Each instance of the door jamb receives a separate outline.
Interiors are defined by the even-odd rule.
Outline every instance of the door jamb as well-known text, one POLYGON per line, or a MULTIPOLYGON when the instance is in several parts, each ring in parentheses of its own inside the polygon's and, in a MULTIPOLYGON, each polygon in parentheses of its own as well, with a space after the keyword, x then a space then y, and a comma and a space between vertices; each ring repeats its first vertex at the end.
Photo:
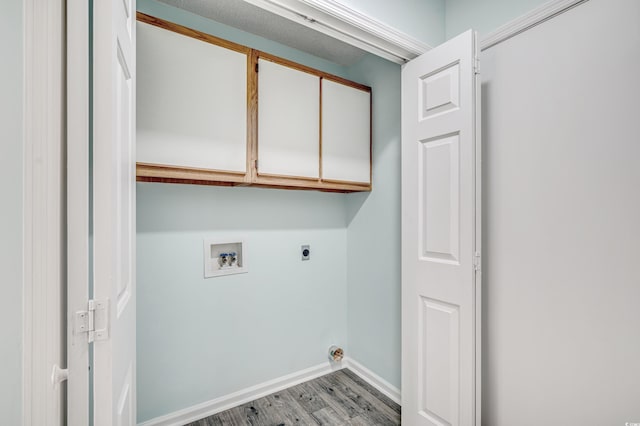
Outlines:
POLYGON ((66 203, 65 140, 64 51, 65 47, 64 24, 65 0, 49 0, 46 5, 36 0, 25 0, 23 7, 23 54, 24 78, 23 95, 24 99, 23 122, 23 202, 24 212, 23 235, 23 295, 22 424, 59 425, 64 424, 65 408, 64 384, 53 384, 52 375, 54 365, 62 366, 66 364, 65 332, 66 302, 65 294, 66 266, 66 203))

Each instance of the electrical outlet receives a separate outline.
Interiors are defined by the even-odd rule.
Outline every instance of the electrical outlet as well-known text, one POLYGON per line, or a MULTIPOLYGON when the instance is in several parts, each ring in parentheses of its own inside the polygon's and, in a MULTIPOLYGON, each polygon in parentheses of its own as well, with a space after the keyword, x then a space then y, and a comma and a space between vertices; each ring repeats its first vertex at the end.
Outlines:
POLYGON ((302 245, 301 248, 301 258, 303 261, 311 259, 310 258, 310 246, 308 245, 302 245))

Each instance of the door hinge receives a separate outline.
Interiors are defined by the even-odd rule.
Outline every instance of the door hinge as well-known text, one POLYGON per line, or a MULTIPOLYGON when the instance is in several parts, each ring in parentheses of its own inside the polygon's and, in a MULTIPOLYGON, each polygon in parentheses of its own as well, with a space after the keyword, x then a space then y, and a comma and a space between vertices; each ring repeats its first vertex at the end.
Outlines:
POLYGON ((75 334, 87 333, 87 340, 89 344, 94 341, 107 340, 109 336, 108 328, 109 324, 109 300, 88 300, 88 309, 85 311, 79 311, 75 312, 74 329, 75 334))
POLYGON ((480 58, 478 57, 476 57, 474 61, 474 70, 475 74, 480 74, 480 58))
POLYGON ((257 62, 255 65, 255 72, 258 73, 259 71, 259 65, 257 62))
POLYGON ((474 254, 474 270, 476 271, 480 271, 481 269, 481 255, 479 251, 476 251, 474 254))

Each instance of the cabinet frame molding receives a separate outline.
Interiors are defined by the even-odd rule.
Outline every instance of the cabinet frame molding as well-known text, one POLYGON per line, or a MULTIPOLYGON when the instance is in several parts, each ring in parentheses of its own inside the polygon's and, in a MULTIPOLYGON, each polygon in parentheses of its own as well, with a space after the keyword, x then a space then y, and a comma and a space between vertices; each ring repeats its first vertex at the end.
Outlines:
POLYGON ((249 186, 286 189, 303 189, 333 192, 348 192, 371 191, 372 175, 372 91, 370 87, 255 49, 140 12, 136 12, 137 21, 151 25, 246 55, 247 59, 247 129, 246 172, 240 172, 137 162, 136 177, 138 182, 152 182, 226 186, 249 186), (315 178, 259 173, 258 154, 259 147, 258 134, 258 98, 259 60, 264 60, 319 77, 319 139, 318 143, 319 155, 319 177, 315 178), (369 156, 370 182, 348 182, 324 179, 322 173, 322 82, 325 79, 368 93, 370 97, 369 114, 369 156))

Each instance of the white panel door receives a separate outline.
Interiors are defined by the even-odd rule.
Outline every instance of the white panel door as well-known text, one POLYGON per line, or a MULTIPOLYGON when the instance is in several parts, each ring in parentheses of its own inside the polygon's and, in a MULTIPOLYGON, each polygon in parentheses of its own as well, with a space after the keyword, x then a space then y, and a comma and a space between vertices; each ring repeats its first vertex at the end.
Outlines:
POLYGON ((475 71, 477 52, 475 33, 471 30, 407 63, 402 71, 402 424, 408 426, 468 426, 480 424, 480 358, 480 277, 478 272, 480 240, 480 182, 479 87, 475 71))
POLYGON ((319 145, 320 77, 265 60, 259 59, 258 100, 258 175, 269 175, 314 178, 319 178, 319 145))
POLYGON ((136 70, 135 49, 136 43, 135 0, 102 0, 94 3, 93 50, 94 60, 93 173, 94 277, 94 298, 97 302, 96 307, 94 354, 94 422, 95 426, 134 425, 136 421, 135 359, 136 355, 135 242, 135 92, 136 70))
POLYGON ((323 78, 322 83, 322 178, 326 180, 370 183, 371 169, 371 93, 328 80, 323 78))
POLYGON ((246 172, 247 124, 247 55, 148 24, 137 22, 137 68, 141 76, 137 89, 137 162, 227 171, 246 172))

